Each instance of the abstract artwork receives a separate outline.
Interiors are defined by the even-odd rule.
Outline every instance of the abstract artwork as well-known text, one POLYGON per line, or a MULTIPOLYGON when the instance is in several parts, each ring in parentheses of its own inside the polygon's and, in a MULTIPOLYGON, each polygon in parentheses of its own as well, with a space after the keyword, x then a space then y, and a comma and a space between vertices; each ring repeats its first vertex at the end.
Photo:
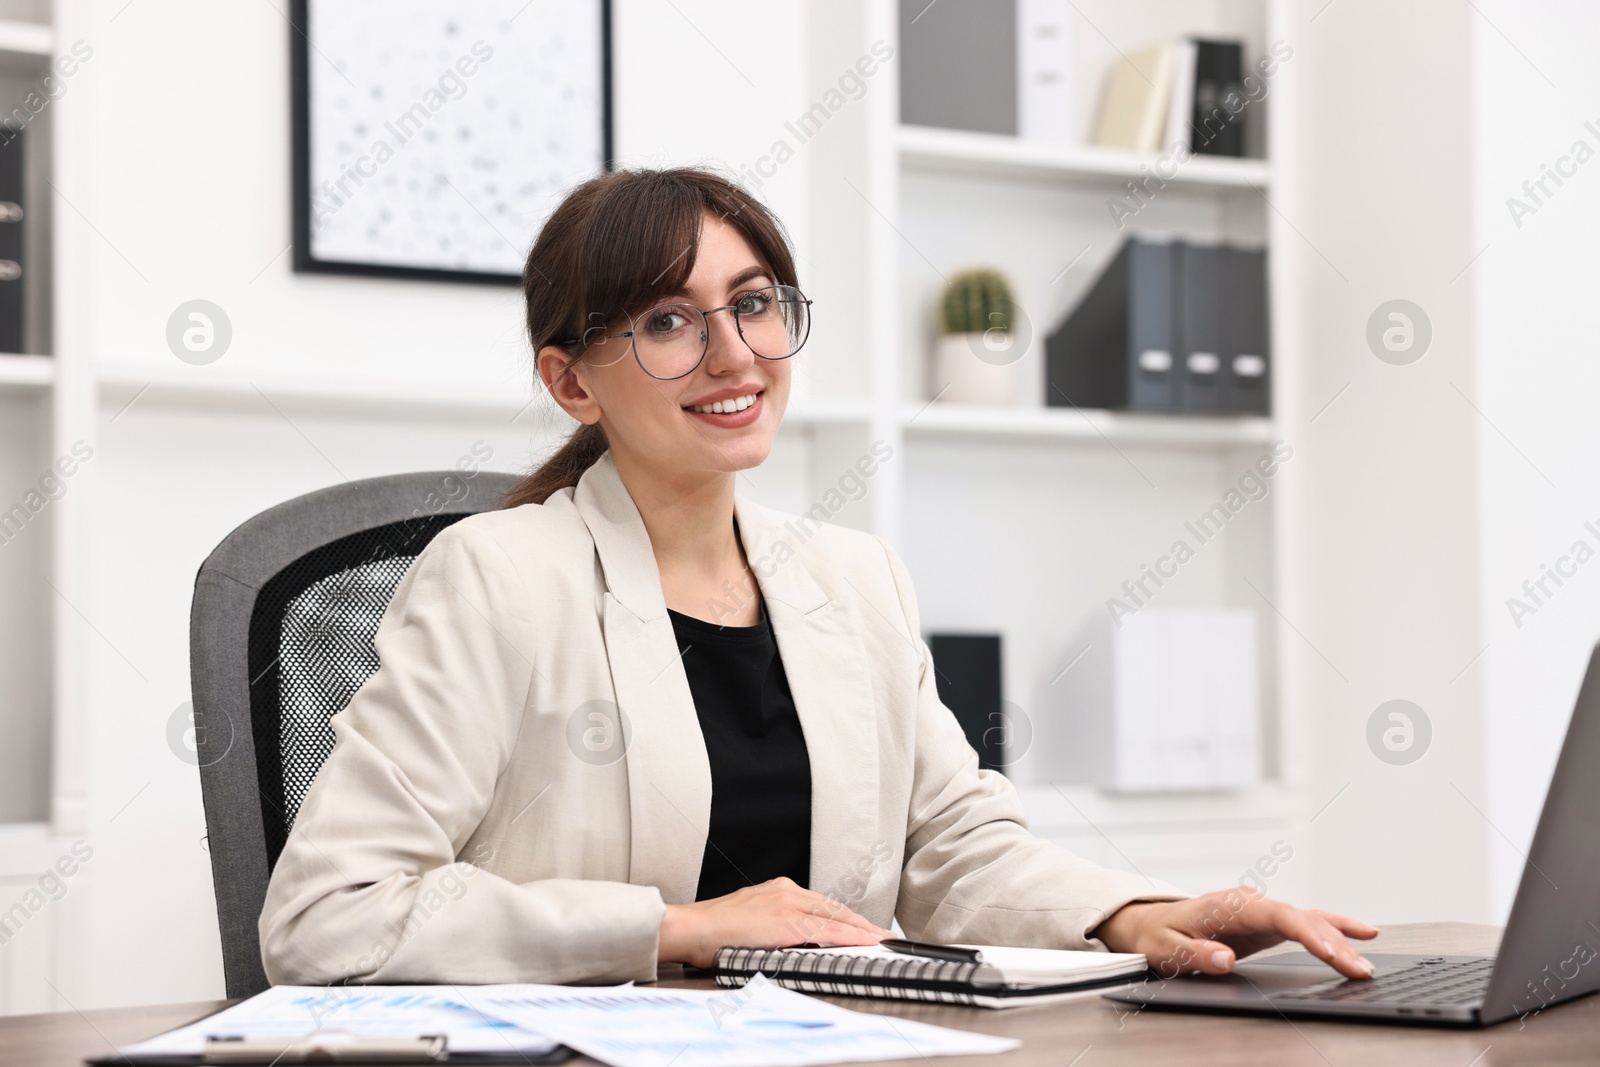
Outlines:
POLYGON ((531 244, 548 215, 572 187, 610 167, 609 4, 604 0, 482 0, 468 5, 438 0, 296 0, 291 17, 293 70, 294 264, 297 270, 505 283, 517 280, 531 244))

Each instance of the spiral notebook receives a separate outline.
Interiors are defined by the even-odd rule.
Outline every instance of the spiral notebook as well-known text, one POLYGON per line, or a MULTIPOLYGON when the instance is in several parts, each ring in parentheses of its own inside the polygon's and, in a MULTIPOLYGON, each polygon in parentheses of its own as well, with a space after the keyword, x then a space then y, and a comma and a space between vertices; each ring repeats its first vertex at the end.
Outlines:
POLYGON ((989 946, 957 946, 979 950, 980 959, 972 963, 904 955, 879 946, 769 949, 725 947, 716 952, 713 971, 718 986, 739 987, 758 973, 781 986, 801 992, 932 1001, 995 1008, 1045 1003, 1098 994, 1106 988, 1144 979, 1148 972, 1146 958, 1142 954, 989 946))

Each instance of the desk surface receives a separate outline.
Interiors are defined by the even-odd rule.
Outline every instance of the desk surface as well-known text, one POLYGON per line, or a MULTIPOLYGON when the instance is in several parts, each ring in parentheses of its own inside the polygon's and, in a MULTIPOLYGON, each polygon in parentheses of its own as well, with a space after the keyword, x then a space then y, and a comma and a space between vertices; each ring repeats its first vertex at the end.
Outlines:
MULTIPOLYGON (((829 998, 849 1007, 951 1027, 1020 1038, 1024 1046, 1003 1056, 923 1060, 919 1067, 1102 1067, 1167 1063, 1331 1067, 1400 1063, 1422 1067, 1503 1067, 1510 1064, 1593 1064, 1600 1056, 1600 996, 1590 996, 1531 1017, 1476 1031, 1445 1030, 1395 1025, 1315 1022, 1148 1011, 1125 1017, 1119 1007, 1098 998, 1002 1011, 854 998, 829 998)), ((81 1061, 201 1017, 226 1005, 226 1001, 0 1018, 0 1067, 79 1067, 81 1061)), ((1392 927, 1368 948, 1372 951, 1486 954, 1495 950, 1498 928, 1460 924, 1418 924, 1392 927)), ((664 981, 663 985, 707 987, 709 980, 664 981)), ((571 1067, 584 1067, 594 1061, 574 1057, 571 1067)))

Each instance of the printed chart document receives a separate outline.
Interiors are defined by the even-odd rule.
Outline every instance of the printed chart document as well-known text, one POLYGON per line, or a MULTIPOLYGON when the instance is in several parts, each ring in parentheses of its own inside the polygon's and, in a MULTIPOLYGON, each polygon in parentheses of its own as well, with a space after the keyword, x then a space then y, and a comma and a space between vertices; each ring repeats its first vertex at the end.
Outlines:
POLYGON ((572 1048, 614 1067, 797 1067, 817 1064, 1004 1052, 1019 1046, 1019 1041, 849 1010, 779 987, 758 975, 741 988, 714 991, 646 988, 586 990, 572 987, 506 986, 465 989, 475 1007, 534 1031, 549 1034, 572 1048))
POLYGON ((553 1054, 563 1045, 615 1067, 796 1067, 833 1063, 1003 1052, 1019 1046, 1019 1041, 851 1011, 778 987, 759 975, 740 989, 711 990, 531 985, 276 987, 202 1020, 117 1051, 117 1056, 99 1062, 126 1064, 197 1062, 212 1038, 259 1042, 355 1042, 443 1035, 447 1055, 524 1064, 553 1054))

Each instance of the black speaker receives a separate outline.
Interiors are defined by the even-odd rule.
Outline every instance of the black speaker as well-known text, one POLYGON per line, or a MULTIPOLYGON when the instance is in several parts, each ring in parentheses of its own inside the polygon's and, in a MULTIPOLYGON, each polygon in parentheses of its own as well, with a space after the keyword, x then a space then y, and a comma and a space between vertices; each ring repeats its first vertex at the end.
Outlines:
POLYGON ((934 664, 938 696, 943 704, 952 710, 977 754, 982 768, 1004 771, 1011 761, 1006 751, 1007 730, 1002 707, 1001 669, 1001 637, 997 634, 931 634, 928 641, 934 664))

